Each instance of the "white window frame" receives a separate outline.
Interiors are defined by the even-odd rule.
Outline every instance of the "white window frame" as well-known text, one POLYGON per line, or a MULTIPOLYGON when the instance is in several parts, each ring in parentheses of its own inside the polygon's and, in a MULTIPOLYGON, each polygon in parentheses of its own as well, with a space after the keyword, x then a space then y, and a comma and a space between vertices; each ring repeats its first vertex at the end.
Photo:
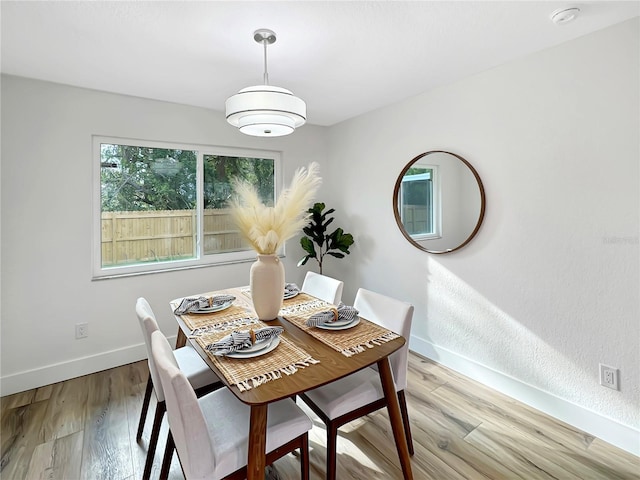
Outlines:
MULTIPOLYGON (((433 219, 433 233, 411 234, 411 238, 418 242, 421 241, 442 238, 442 225, 441 221, 442 215, 442 204, 439 167, 437 165, 421 164, 418 162, 413 167, 429 169, 432 171, 432 190, 433 194, 431 215, 433 219)), ((403 180, 400 186, 400 192, 398 200, 400 202, 399 209, 401 216, 401 221, 405 220, 402 218, 404 209, 402 204, 403 200, 403 189, 405 181, 403 180)))
MULTIPOLYGON (((253 249, 215 254, 204 254, 202 242, 203 234, 203 217, 204 207, 203 178, 204 168, 203 159, 205 155, 215 155, 272 159, 274 163, 274 199, 277 199, 283 185, 281 152, 275 151, 171 142, 167 142, 93 135, 92 142, 93 184, 92 212, 93 216, 92 247, 92 255, 93 261, 92 276, 94 280, 186 269, 251 261, 255 260, 256 254, 253 249), (197 152, 196 183, 197 204, 196 209, 197 226, 196 258, 192 259, 107 267, 102 267, 101 196, 101 147, 103 143, 141 146, 150 148, 191 150, 197 152)), ((279 255, 284 256, 284 247, 279 255)))

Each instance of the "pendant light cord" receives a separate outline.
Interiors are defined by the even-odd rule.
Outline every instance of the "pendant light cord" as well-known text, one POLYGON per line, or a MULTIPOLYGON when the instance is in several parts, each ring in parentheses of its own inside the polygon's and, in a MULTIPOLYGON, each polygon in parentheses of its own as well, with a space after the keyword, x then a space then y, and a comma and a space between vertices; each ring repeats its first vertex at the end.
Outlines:
POLYGON ((264 48, 264 75, 263 79, 264 81, 264 85, 269 85, 268 77, 267 64, 267 45, 268 43, 266 38, 262 41, 264 48))

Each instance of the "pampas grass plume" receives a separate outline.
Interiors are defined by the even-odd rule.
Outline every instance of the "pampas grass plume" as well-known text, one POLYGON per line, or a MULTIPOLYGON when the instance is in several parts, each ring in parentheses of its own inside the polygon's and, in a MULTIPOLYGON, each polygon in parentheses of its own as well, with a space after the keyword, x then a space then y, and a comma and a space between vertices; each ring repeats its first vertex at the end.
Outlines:
POLYGON ((321 184, 321 178, 319 174, 319 165, 313 161, 307 168, 302 167, 296 170, 289 187, 282 191, 273 207, 266 206, 262 203, 254 186, 247 182, 238 180, 234 181, 234 195, 230 201, 231 215, 243 237, 258 254, 275 254, 285 241, 299 233, 306 225, 308 221, 308 215, 307 210, 311 207, 316 193, 321 184))

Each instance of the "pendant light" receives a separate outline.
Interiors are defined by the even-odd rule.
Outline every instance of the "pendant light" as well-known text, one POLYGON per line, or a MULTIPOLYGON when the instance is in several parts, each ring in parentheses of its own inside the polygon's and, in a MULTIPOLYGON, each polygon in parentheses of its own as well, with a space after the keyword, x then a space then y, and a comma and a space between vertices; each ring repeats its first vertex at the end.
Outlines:
POLYGON ((305 102, 286 89, 269 85, 267 67, 267 46, 276 42, 276 35, 273 31, 266 29, 259 29, 254 32, 254 40, 264 46, 264 84, 245 88, 226 100, 225 104, 227 121, 245 134, 255 136, 271 137, 287 135, 306 122, 306 106, 305 102))

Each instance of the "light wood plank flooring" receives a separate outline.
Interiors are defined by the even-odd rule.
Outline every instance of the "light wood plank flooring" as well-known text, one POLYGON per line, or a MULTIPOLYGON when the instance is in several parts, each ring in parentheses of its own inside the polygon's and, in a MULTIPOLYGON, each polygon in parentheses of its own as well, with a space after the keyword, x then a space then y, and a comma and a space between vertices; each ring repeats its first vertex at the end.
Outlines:
MULTIPOLYGON (((430 361, 411 353, 407 397, 415 449, 412 465, 415 479, 455 480, 460 479, 640 479, 640 459, 430 361)), ((147 374, 146 360, 132 364, 10 396, 1 399, 1 444, 0 476, 3 480, 42 479, 74 480, 78 479, 131 480, 141 478, 155 403, 152 403, 142 443, 136 443, 135 436, 147 374)), ((342 480, 357 479, 402 479, 386 411, 379 412, 342 427, 338 443, 338 478, 342 480)), ((324 479, 325 451, 325 430, 321 421, 299 402, 315 421, 310 436, 311 480, 324 479)), ((281 480, 299 479, 298 457, 290 454, 274 464, 281 480)), ((157 478, 166 435, 166 424, 162 432, 152 478, 157 478)), ((174 457, 171 473, 171 480, 183 479, 178 462, 174 457)))

